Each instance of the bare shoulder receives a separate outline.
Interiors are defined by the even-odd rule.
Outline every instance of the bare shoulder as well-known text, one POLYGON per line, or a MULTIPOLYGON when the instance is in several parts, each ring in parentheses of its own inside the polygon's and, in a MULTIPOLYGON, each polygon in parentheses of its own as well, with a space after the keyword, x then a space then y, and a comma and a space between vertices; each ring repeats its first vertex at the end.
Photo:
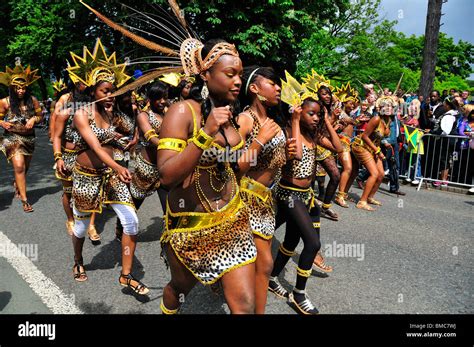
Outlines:
POLYGON ((163 121, 162 127, 160 131, 160 137, 187 138, 188 133, 192 130, 193 123, 192 116, 193 112, 190 107, 193 109, 195 114, 200 114, 200 104, 192 100, 186 100, 171 105, 167 111, 163 121))

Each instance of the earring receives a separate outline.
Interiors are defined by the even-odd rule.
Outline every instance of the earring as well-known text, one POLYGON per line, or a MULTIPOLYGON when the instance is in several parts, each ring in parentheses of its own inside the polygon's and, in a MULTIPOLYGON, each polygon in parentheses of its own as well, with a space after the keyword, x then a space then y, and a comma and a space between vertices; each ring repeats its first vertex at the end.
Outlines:
POLYGON ((204 84, 201 91, 201 96, 203 100, 207 99, 209 96, 209 91, 206 83, 204 83, 204 84))
POLYGON ((267 98, 258 94, 256 94, 258 99, 262 102, 267 101, 267 98))

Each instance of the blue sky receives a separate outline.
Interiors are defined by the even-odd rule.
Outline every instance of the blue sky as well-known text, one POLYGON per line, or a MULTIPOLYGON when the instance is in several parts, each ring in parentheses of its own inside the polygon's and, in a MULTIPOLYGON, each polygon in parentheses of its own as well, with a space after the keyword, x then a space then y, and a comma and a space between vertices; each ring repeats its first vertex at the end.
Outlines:
MULTIPOLYGON (((399 31, 403 32, 407 34, 424 35, 425 28, 428 0, 382 0, 380 11, 381 16, 389 20, 399 20, 395 28, 399 31)), ((442 25, 440 30, 453 38, 456 43, 461 39, 473 43, 474 22, 474 0, 448 0, 448 2, 443 4, 442 11, 443 15, 441 19, 442 25)))
MULTIPOLYGON (((418 36, 425 33, 426 16, 427 14, 428 0, 381 0, 380 15, 389 20, 398 20, 398 24, 394 28, 408 35, 414 34, 418 36)), ((440 30, 453 38, 456 43, 461 40, 474 43, 474 0, 448 0, 442 7, 442 13, 444 14, 441 18, 442 25, 440 30)), ((469 78, 474 81, 474 73, 472 73, 469 78)))

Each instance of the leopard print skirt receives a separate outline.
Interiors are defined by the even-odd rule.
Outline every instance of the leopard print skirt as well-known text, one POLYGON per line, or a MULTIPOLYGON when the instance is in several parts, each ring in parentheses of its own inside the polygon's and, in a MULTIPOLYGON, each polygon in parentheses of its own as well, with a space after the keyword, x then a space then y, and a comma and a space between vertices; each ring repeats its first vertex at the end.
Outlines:
POLYGON ((5 132, 3 137, 0 140, 0 149, 5 155, 8 161, 16 155, 20 154, 26 156, 32 156, 35 149, 35 135, 22 135, 10 132, 5 132))
POLYGON ((244 176, 241 180, 241 188, 240 190, 242 199, 246 205, 249 213, 250 222, 250 226, 253 233, 254 234, 267 240, 271 239, 273 237, 275 229, 275 211, 271 189, 250 178, 244 176))
POLYGON ((257 253, 252 233, 250 232, 248 210, 238 194, 223 209, 217 212, 207 213, 197 212, 172 214, 168 206, 165 218, 165 231, 161 238, 162 244, 169 244, 182 264, 203 284, 207 285, 212 284, 219 280, 223 275, 232 270, 246 265, 255 262, 257 253))
POLYGON ((135 208, 128 186, 120 180, 113 170, 107 167, 102 169, 96 169, 83 166, 76 162, 74 168, 72 177, 73 181, 72 196, 72 202, 75 209, 83 213, 92 212, 102 213, 102 204, 124 204, 135 208))
POLYGON ((62 175, 56 168, 55 174, 56 178, 63 181, 67 181, 71 182, 72 180, 72 174, 74 169, 75 163, 77 157, 78 151, 62 148, 62 158, 64 162, 66 173, 62 175))
POLYGON ((158 168, 153 164, 145 160, 140 152, 138 152, 135 159, 135 166, 130 187, 131 195, 136 199, 142 200, 151 195, 158 189, 160 185, 158 168))

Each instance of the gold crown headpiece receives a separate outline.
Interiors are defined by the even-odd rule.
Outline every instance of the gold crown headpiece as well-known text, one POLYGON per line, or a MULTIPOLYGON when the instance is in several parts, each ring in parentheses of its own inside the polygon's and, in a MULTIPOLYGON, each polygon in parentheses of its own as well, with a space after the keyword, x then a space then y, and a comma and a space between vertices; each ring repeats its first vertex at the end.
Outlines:
POLYGON ((74 65, 68 67, 67 70, 73 82, 81 82, 89 87, 94 85, 100 81, 106 81, 120 87, 132 77, 125 73, 126 63, 117 64, 115 51, 108 57, 100 39, 97 39, 93 52, 91 53, 85 45, 83 48, 83 55, 82 57, 72 52, 70 52, 74 65))
POLYGON ((319 75, 313 68, 311 74, 307 74, 306 77, 303 77, 304 84, 306 88, 316 93, 318 92, 319 88, 323 86, 327 87, 332 91, 334 91, 335 87, 331 85, 330 80, 325 78, 323 75, 319 75))
POLYGON ((12 69, 6 66, 6 72, 0 72, 0 83, 9 86, 18 86, 25 87, 30 85, 42 77, 36 75, 38 69, 32 71, 29 64, 26 69, 20 64, 18 64, 12 69))
POLYGON ((282 80, 281 100, 286 103, 293 107, 301 105, 305 99, 310 98, 318 100, 317 94, 307 89, 305 85, 300 84, 293 76, 285 70, 285 75, 286 81, 282 80))
POLYGON ((59 81, 54 81, 52 84, 53 89, 57 91, 58 93, 62 91, 63 90, 67 89, 67 86, 62 79, 59 79, 59 81))
MULTIPOLYGON (((206 57, 202 58, 201 51, 204 46, 187 24, 183 14, 175 0, 168 0, 168 2, 179 24, 180 25, 171 24, 167 17, 160 25, 160 28, 157 27, 150 18, 149 14, 143 13, 128 6, 122 5, 130 10, 144 23, 150 23, 150 31, 160 30, 160 33, 153 33, 152 37, 160 37, 159 35, 164 33, 174 41, 163 38, 163 41, 172 43, 180 49, 169 48, 138 35, 113 21, 80 0, 80 2, 98 17, 102 21, 113 29, 118 31, 135 42, 155 52, 161 53, 167 56, 166 60, 154 62, 145 61, 142 63, 157 63, 162 66, 142 76, 135 81, 117 91, 112 95, 116 96, 137 88, 167 73, 179 73, 184 72, 186 77, 197 75, 211 68, 214 63, 223 55, 239 56, 238 52, 234 45, 224 42, 216 44, 209 52, 206 57), (170 23, 168 27, 166 23, 170 23)), ((145 32, 142 28, 139 32, 145 32)))
POLYGON ((341 88, 337 87, 335 92, 334 95, 338 98, 340 102, 344 103, 348 101, 352 101, 357 102, 358 100, 358 93, 355 89, 350 86, 350 82, 349 81, 346 85, 342 85, 341 88))

